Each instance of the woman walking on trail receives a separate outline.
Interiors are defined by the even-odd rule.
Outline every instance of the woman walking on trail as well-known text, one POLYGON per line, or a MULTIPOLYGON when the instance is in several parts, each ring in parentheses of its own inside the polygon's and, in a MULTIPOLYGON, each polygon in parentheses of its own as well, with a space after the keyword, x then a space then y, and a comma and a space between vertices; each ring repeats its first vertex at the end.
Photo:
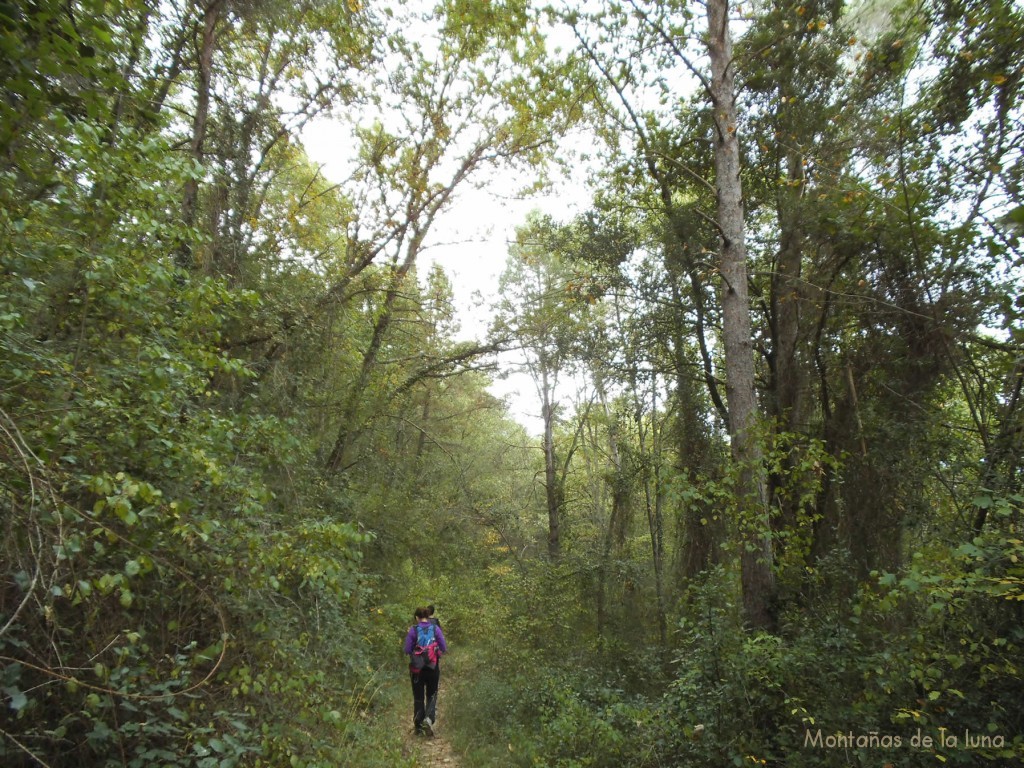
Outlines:
POLYGON ((417 734, 432 736, 436 718, 436 703, 440 677, 439 658, 448 649, 441 626, 430 621, 431 612, 427 607, 416 608, 415 615, 416 623, 408 630, 404 645, 404 653, 410 657, 410 672, 413 695, 414 713, 414 725, 417 734))

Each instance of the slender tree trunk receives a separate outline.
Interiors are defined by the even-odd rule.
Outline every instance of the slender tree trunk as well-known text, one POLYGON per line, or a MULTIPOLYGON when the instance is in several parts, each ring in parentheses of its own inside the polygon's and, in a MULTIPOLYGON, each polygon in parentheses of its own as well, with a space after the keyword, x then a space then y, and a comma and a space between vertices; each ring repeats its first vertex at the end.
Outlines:
POLYGON ((431 391, 428 389, 425 394, 422 409, 421 420, 424 428, 420 430, 417 442, 415 454, 417 459, 421 458, 425 452, 427 435, 425 426, 428 422, 430 416, 431 404, 431 391))
POLYGON ((743 603, 746 621, 753 627, 771 627, 775 587, 772 566, 773 552, 767 505, 763 451, 756 434, 757 411, 751 322, 748 293, 744 219, 735 97, 732 43, 728 18, 729 0, 707 0, 708 46, 711 63, 711 99, 716 132, 714 157, 717 204, 716 218, 722 240, 720 264, 726 385, 732 456, 739 473, 737 489, 741 511, 743 544, 741 558, 743 603))
MULTIPOLYGON (((674 330, 675 386, 675 441, 678 471, 684 475, 689 483, 696 484, 701 473, 705 471, 710 461, 711 446, 696 394, 696 384, 690 371, 690 363, 686 355, 685 331, 678 324, 674 330)), ((706 503, 699 506, 693 501, 682 512, 680 540, 677 549, 678 577, 686 581, 696 576, 713 562, 719 539, 720 527, 714 523, 714 514, 706 503)), ((683 300, 679 286, 672 281, 673 303, 682 307, 683 300)))
MULTIPOLYGON (((656 422, 657 416, 657 405, 656 384, 652 384, 652 407, 650 412, 651 424, 651 442, 649 468, 644 473, 644 486, 645 500, 652 551, 652 563, 655 580, 656 610, 660 644, 663 649, 667 647, 667 625, 665 603, 663 573, 664 553, 664 494, 661 487, 660 458, 660 438, 656 422)), ((637 423, 640 437, 640 451, 644 452, 645 429, 642 423, 637 423)), ((638 422, 642 419, 638 408, 638 422)))
MULTIPOLYGON (((1020 409, 1024 387, 1024 363, 1019 356, 1010 378, 999 421, 999 430, 996 436, 987 443, 983 472, 979 492, 1012 493, 1020 491, 1014 482, 1020 461, 1022 436, 1024 432, 1020 409)), ((976 506, 971 531, 973 537, 981 535, 987 522, 988 506, 976 506)))
MULTIPOLYGON (((190 145, 190 155, 197 164, 201 164, 204 158, 204 145, 210 108, 212 73, 212 62, 216 39, 216 33, 224 0, 212 0, 206 8, 203 17, 203 28, 200 43, 198 66, 196 103, 190 145)), ((194 227, 197 217, 199 181, 195 178, 190 178, 185 185, 182 207, 182 217, 186 227, 194 227)), ((191 246, 186 244, 181 250, 180 257, 183 267, 193 267, 191 246)))
MULTIPOLYGON (((801 327, 801 301, 803 293, 800 280, 802 270, 804 237, 800 213, 800 201, 804 188, 804 157, 800 151, 794 148, 787 153, 787 179, 791 183, 779 190, 777 212, 780 230, 780 245, 771 282, 771 327, 772 339, 770 393, 767 404, 768 411, 779 431, 800 433, 806 430, 804 411, 806 384, 805 370, 799 355, 801 327)), ((792 482, 795 456, 782 459, 780 470, 770 474, 768 482, 769 505, 779 512, 772 525, 776 530, 787 531, 797 525, 800 495, 784 493, 788 483, 792 482)))
POLYGON ((544 427, 543 442, 543 449, 545 464, 545 490, 549 524, 548 535, 548 556, 553 561, 559 560, 561 552, 560 531, 560 514, 562 503, 562 485, 559 479, 554 441, 554 406, 551 400, 546 364, 542 362, 543 416, 544 427))
POLYGON ((393 319, 394 306, 407 273, 412 264, 412 260, 407 259, 403 267, 396 271, 383 302, 383 306, 373 332, 369 346, 364 353, 358 378, 348 393, 341 414, 341 420, 338 435, 326 463, 327 470, 331 472, 341 472, 350 465, 350 449, 362 430, 359 418, 360 406, 376 367, 379 354, 393 319))
POLYGON ((608 403, 608 397, 603 375, 598 371, 594 371, 595 386, 608 428, 608 455, 611 465, 611 508, 604 537, 598 577, 597 614, 597 634, 603 637, 608 623, 607 596, 613 554, 622 550, 631 516, 631 480, 626 474, 620 442, 619 425, 608 403))
POLYGON ((799 199, 802 194, 804 177, 802 154, 792 149, 788 158, 788 179, 798 184, 779 193, 784 196, 778 215, 781 229, 780 250, 772 283, 771 301, 774 338, 772 367, 773 379, 773 402, 775 413, 785 429, 801 429, 803 420, 802 394, 804 387, 803 372, 799 364, 797 351, 801 322, 800 314, 802 251, 802 230, 798 214, 799 199))

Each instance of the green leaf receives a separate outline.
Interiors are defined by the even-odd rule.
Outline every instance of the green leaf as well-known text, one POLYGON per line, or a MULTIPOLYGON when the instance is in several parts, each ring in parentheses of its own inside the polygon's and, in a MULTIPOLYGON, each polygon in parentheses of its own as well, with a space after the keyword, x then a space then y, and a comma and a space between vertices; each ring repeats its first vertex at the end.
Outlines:
POLYGON ((1024 226, 1024 206, 1018 206, 1018 207, 1009 212, 1006 216, 1006 220, 1015 224, 1024 226))

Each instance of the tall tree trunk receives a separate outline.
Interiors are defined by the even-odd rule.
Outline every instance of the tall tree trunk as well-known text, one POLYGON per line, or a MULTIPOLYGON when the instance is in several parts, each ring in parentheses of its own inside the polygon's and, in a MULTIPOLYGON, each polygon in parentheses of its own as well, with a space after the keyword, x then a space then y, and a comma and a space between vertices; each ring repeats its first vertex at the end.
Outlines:
POLYGON ((623 544, 629 516, 630 492, 629 480, 626 476, 619 444, 619 432, 618 425, 608 403, 607 393, 600 373, 594 372, 595 385, 608 427, 608 438, 609 458, 612 470, 611 485, 611 493, 612 503, 604 539, 598 577, 597 606, 597 631, 599 636, 603 637, 607 626, 607 585, 610 577, 612 553, 623 544))
MULTIPOLYGON (((202 164, 204 157, 204 145, 210 108, 212 73, 212 61, 216 40, 216 32, 223 6, 223 0, 213 0, 206 6, 203 17, 203 27, 198 54, 197 89, 195 112, 193 118, 190 152, 192 159, 198 164, 202 164)), ((192 176, 185 184, 182 208, 182 217, 186 227, 194 227, 197 217, 199 181, 192 176)), ((178 256, 183 267, 189 268, 194 266, 191 245, 184 244, 178 256)))
POLYGON ((773 624, 772 609, 775 587, 772 565, 773 554, 767 502, 763 451, 756 434, 757 411, 751 322, 748 293, 744 218, 734 84, 732 43, 728 17, 729 0, 707 0, 708 44, 711 66, 710 94, 716 131, 714 150, 715 182, 717 197, 716 219, 721 235, 720 271, 722 282, 723 337, 732 457, 739 473, 737 489, 741 511, 743 545, 741 557, 743 603, 745 619, 753 627, 769 627, 773 624))
MULTIPOLYGON (((652 405, 650 413, 651 424, 650 428, 651 436, 650 459, 645 461, 644 484, 645 501, 652 552, 652 563, 654 574, 657 618, 660 645, 663 649, 667 648, 667 626, 663 577, 664 549, 664 493, 662 489, 660 466, 661 441, 657 421, 657 386, 655 381, 652 385, 652 405)), ((640 450, 642 455, 645 449, 645 428, 642 423, 642 411, 638 407, 637 415, 640 450)))
POLYGON ((801 325, 800 318, 801 293, 800 282, 803 253, 799 206, 803 188, 804 174, 802 154, 794 149, 788 154, 788 178, 795 186, 788 186, 779 194, 784 197, 780 202, 778 216, 781 231, 779 254, 772 279, 771 302, 772 326, 774 339, 772 362, 772 404, 775 415, 785 430, 800 430, 803 426, 803 406, 804 378, 798 355, 798 343, 801 325))
POLYGON ((363 425, 359 418, 359 411, 373 374, 377 366, 378 356, 393 320, 394 307, 406 277, 415 260, 414 256, 407 258, 400 268, 395 271, 388 289, 368 347, 364 353, 358 377, 348 393, 341 412, 339 431, 330 454, 325 465, 328 471, 334 473, 341 472, 351 466, 352 461, 350 455, 355 440, 362 432, 363 425))
MULTIPOLYGON (((674 433, 677 461, 676 469, 684 476, 689 484, 696 484, 702 472, 706 472, 711 460, 712 449, 703 415, 703 411, 696 394, 697 386, 690 371, 690 361, 687 356, 687 340, 684 329, 678 324, 674 328, 673 349, 675 370, 674 375, 675 418, 674 433)), ((721 527, 715 521, 716 516, 707 502, 698 505, 694 500, 681 511, 679 542, 677 549, 677 577, 685 581, 692 579, 716 561, 717 545, 720 541, 721 527)), ((678 282, 674 278, 671 285, 674 305, 682 306, 683 300, 678 282)))
POLYGON ((563 493, 558 471, 554 440, 554 406, 550 394, 546 363, 542 362, 543 416, 544 429, 543 440, 543 449, 545 465, 545 490, 549 524, 548 531, 548 556, 553 561, 559 560, 561 552, 560 529, 560 515, 563 493))
MULTIPOLYGON (((780 231, 780 242, 771 279, 770 322, 772 339, 769 390, 766 407, 778 431, 792 433, 806 432, 805 414, 806 370, 800 355, 802 290, 800 279, 802 274, 804 237, 800 205, 805 182, 804 156, 797 148, 791 148, 786 155, 788 184, 778 191, 777 214, 780 231)), ((778 512, 772 526, 779 531, 793 530, 798 525, 800 494, 786 493, 787 485, 794 481, 794 467, 799 460, 794 454, 782 458, 779 469, 768 476, 768 497, 770 507, 778 512)))

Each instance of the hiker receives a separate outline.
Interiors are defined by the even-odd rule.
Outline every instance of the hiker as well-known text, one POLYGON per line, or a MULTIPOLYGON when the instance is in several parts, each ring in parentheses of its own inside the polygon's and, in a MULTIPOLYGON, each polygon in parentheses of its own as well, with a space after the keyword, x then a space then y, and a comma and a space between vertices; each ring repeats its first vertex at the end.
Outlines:
POLYGON ((440 675, 439 660, 441 655, 447 651, 446 642, 440 625, 430 622, 430 610, 424 606, 415 610, 416 623, 411 626, 406 635, 403 652, 410 657, 410 672, 413 695, 414 711, 414 725, 417 734, 431 736, 437 720, 436 707, 440 675))

